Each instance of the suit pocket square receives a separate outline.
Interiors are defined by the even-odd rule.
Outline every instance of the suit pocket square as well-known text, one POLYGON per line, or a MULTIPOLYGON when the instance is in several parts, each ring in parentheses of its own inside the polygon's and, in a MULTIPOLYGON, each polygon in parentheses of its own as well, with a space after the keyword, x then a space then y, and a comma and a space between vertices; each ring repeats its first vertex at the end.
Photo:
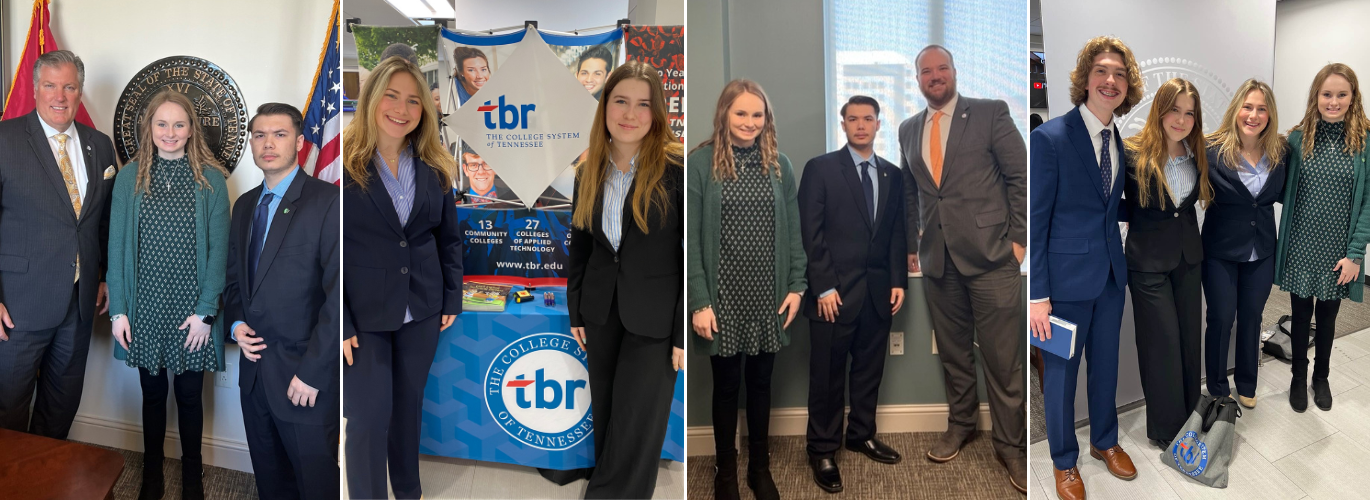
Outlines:
POLYGON ((115 168, 111 165, 104 171, 103 178, 104 180, 108 180, 114 178, 117 172, 115 168))

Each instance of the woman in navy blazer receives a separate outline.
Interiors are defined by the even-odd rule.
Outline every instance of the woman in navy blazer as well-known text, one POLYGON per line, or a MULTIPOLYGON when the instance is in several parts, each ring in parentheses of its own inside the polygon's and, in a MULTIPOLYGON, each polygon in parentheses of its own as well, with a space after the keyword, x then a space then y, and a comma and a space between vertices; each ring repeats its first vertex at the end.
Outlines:
POLYGON ((1250 78, 1241 86, 1229 105, 1217 130, 1207 137, 1208 175, 1214 191, 1213 201, 1206 211, 1202 234, 1204 252, 1203 287, 1206 304, 1205 361, 1209 394, 1218 397, 1231 395, 1226 373, 1228 348, 1234 321, 1237 326, 1234 376, 1238 402, 1249 408, 1254 408, 1262 314, 1273 285, 1276 237, 1273 205, 1282 199, 1285 183, 1288 147, 1278 130, 1277 109, 1273 92, 1267 84, 1250 78))
POLYGON ((584 498, 650 498, 655 488, 660 451, 667 430, 676 372, 684 366, 684 185, 682 144, 669 127, 663 88, 658 71, 646 63, 633 60, 615 70, 608 79, 591 128, 588 153, 577 167, 569 254, 567 298, 572 334, 587 354, 592 405, 595 464, 584 498))
POLYGON ((418 467, 420 414, 424 386, 436 351, 439 331, 450 325, 461 311, 462 247, 452 190, 455 161, 440 145, 438 117, 433 102, 420 82, 426 81, 418 67, 401 57, 390 57, 375 67, 362 92, 354 119, 345 130, 344 175, 344 356, 347 476, 350 494, 360 498, 386 498, 387 470, 395 498, 418 498, 422 495, 418 467))

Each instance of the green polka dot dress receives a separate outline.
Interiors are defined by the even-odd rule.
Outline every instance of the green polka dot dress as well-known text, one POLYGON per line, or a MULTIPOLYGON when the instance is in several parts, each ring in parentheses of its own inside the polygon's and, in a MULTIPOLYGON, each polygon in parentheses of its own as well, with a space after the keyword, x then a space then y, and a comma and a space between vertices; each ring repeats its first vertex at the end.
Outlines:
POLYGON ((719 330, 717 334, 718 356, 728 357, 740 353, 755 355, 762 352, 775 353, 782 347, 776 311, 774 266, 775 252, 774 194, 771 177, 762 170, 759 146, 755 144, 747 148, 732 147, 738 179, 722 182, 721 191, 719 285, 718 299, 714 308, 719 330))
POLYGON ((1283 291, 1302 297, 1315 297, 1320 300, 1337 300, 1349 297, 1349 286, 1336 284, 1339 273, 1333 270, 1339 260, 1346 257, 1349 240, 1355 172, 1352 157, 1344 151, 1345 129, 1344 123, 1329 123, 1321 120, 1317 125, 1312 156, 1302 168, 1295 194, 1296 202, 1290 221, 1291 227, 1288 233, 1288 255, 1281 287, 1283 291))
POLYGON ((156 375, 163 368, 177 374, 187 371, 204 371, 216 367, 215 349, 210 344, 194 352, 189 352, 184 346, 189 331, 177 329, 194 311, 200 292, 197 276, 195 212, 196 192, 199 188, 186 158, 171 160, 154 157, 149 188, 141 204, 137 225, 138 241, 136 272, 138 277, 131 336, 127 364, 132 367, 142 367, 156 375))

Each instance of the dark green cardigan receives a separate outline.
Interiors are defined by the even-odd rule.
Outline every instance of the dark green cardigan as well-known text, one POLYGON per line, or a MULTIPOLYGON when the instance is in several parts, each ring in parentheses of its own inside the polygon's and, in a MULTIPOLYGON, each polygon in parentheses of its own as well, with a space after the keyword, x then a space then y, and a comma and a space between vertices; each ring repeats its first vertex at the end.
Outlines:
MULTIPOLYGON (((220 303, 220 297, 225 285, 230 217, 226 179, 219 171, 207 167, 203 173, 211 189, 197 189, 195 208, 197 282, 201 290, 194 314, 216 317, 207 347, 215 349, 217 372, 224 369, 224 335, 220 303)), ((136 308, 138 237, 138 218, 145 193, 135 193, 138 164, 133 161, 119 171, 113 191, 110 212, 107 283, 109 290, 109 315, 125 314, 132 325, 136 308)), ((115 342, 114 357, 120 360, 126 360, 127 352, 115 342)))
MULTIPOLYGON (((1370 166, 1366 165, 1370 157, 1370 147, 1353 156, 1354 178, 1355 184, 1351 208, 1351 220, 1347 258, 1363 258, 1370 240, 1370 199, 1366 192, 1370 189, 1370 166)), ((1281 286, 1288 252, 1288 238, 1291 225, 1291 219, 1298 201, 1296 196, 1303 159, 1301 150, 1302 144, 1302 130, 1296 130, 1289 133, 1288 142, 1291 149, 1277 244, 1274 283, 1281 286)), ((1363 265, 1355 281, 1349 284, 1349 298, 1356 302, 1362 302, 1365 277, 1365 269, 1363 265)))
MULTIPOLYGON (((721 184, 711 178, 713 147, 707 146, 689 155, 687 162, 687 231, 689 244, 687 250, 687 285, 688 311, 692 312, 714 304, 717 298, 721 231, 721 184)), ((797 185, 791 165, 787 157, 782 153, 778 157, 781 177, 771 177, 775 203, 774 217, 775 231, 775 302, 768 307, 778 311, 788 293, 801 293, 808 287, 805 275, 807 259, 802 245, 797 200, 797 185)), ((784 328, 785 315, 776 315, 775 327, 782 345, 789 345, 789 338, 784 328)), ((709 348, 711 356, 718 353, 717 336, 709 348)))

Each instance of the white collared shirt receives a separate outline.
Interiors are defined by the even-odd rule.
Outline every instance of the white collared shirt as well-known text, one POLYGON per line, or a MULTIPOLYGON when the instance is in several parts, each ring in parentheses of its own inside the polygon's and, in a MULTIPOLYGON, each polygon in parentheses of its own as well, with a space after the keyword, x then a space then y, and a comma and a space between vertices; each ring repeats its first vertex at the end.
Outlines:
POLYGON ((1119 167, 1122 155, 1119 138, 1115 136, 1111 121, 1109 125, 1103 124, 1084 104, 1080 104, 1078 108, 1090 137, 1097 165, 1101 161, 1102 137, 1101 132, 1106 129, 1110 131, 1110 149, 1111 171, 1113 177, 1112 188, 1118 188, 1119 167))
POLYGON ((943 156, 945 160, 947 141, 954 114, 959 98, 959 94, 957 94, 939 110, 931 107, 926 108, 923 125, 922 144, 922 158, 925 166, 931 174, 932 170, 932 161, 930 149, 932 119, 938 110, 944 114, 939 118, 939 140, 943 156))
POLYGON ((48 124, 40 117, 39 121, 48 140, 55 161, 60 167, 59 142, 55 137, 58 133, 64 133, 68 135, 65 147, 72 167, 80 199, 85 203, 88 179, 76 124, 73 120, 66 131, 59 131, 48 124))

